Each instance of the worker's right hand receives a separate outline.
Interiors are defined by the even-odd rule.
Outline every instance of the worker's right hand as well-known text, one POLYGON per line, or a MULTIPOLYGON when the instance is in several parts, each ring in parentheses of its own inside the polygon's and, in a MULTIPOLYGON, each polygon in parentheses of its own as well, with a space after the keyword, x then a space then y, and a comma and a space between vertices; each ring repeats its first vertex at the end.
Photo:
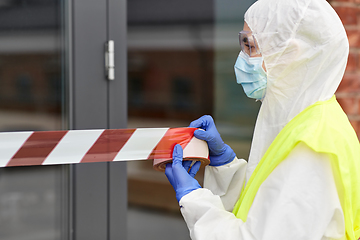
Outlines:
POLYGON ((228 145, 224 143, 215 125, 214 121, 212 117, 208 115, 205 115, 192 122, 189 127, 200 128, 206 131, 200 130, 195 130, 194 136, 199 139, 204 140, 208 143, 210 160, 210 166, 220 166, 228 163, 232 161, 236 156, 234 152, 228 145))
POLYGON ((196 179, 194 178, 200 167, 201 163, 202 162, 198 161, 191 167, 191 161, 183 161, 183 151, 181 145, 177 144, 174 148, 173 153, 173 162, 166 165, 165 174, 173 187, 176 193, 176 197, 179 202, 182 197, 195 190, 201 187, 196 179))

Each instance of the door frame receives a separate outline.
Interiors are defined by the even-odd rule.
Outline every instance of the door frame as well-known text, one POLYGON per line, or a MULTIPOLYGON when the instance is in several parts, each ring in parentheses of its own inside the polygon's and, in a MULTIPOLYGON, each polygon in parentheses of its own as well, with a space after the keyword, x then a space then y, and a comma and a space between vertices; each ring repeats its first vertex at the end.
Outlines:
MULTIPOLYGON (((126 30, 127 26, 126 7, 126 0, 68 0, 66 8, 68 15, 66 19, 67 25, 66 34, 67 38, 66 42, 67 48, 66 61, 68 62, 67 77, 68 81, 67 98, 68 128, 73 130, 84 129, 104 129, 127 128, 127 57, 126 30), (104 53, 105 43, 112 39, 115 43, 115 80, 107 80, 105 74, 105 61, 104 53)), ((110 163, 89 163, 69 165, 69 212, 68 217, 69 235, 68 239, 74 240, 87 239, 126 239, 127 205, 127 185, 126 162, 112 162, 110 163)))

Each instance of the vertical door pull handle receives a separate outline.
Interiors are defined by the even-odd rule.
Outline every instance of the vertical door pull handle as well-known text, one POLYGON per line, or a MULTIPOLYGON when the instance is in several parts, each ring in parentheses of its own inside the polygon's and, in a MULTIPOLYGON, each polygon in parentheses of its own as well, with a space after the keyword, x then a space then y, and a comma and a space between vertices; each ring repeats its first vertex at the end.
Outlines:
POLYGON ((113 40, 109 40, 109 41, 105 43, 105 64, 106 76, 108 80, 114 80, 115 78, 115 68, 114 49, 114 42, 113 40))

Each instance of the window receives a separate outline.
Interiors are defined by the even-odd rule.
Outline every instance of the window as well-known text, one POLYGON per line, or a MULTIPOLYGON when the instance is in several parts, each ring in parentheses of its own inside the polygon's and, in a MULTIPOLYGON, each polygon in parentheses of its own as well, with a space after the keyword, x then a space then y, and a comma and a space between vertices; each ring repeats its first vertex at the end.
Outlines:
MULTIPOLYGON (((247 159, 249 152, 251 139, 259 104, 246 97, 241 86, 236 83, 233 67, 240 49, 238 41, 238 32, 242 30, 243 24, 243 16, 246 10, 254 1, 212 0, 203 0, 197 1, 133 0, 128 2, 128 127, 132 128, 143 127, 186 127, 194 120, 205 114, 209 114, 213 116, 224 141, 232 147, 239 157, 247 159)), ((152 162, 128 162, 129 202, 131 206, 139 206, 164 210, 171 210, 178 213, 178 205, 172 188, 163 173, 159 173, 152 170, 152 162), (154 193, 149 196, 149 188, 154 193)), ((202 183, 203 171, 199 171, 197 179, 202 183)))

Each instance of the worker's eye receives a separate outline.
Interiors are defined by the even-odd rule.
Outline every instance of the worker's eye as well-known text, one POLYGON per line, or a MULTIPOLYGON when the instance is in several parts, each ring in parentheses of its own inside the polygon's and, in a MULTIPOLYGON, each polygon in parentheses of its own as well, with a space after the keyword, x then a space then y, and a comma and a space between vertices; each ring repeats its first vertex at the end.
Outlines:
POLYGON ((248 44, 244 44, 247 49, 253 51, 255 50, 255 46, 248 44))

